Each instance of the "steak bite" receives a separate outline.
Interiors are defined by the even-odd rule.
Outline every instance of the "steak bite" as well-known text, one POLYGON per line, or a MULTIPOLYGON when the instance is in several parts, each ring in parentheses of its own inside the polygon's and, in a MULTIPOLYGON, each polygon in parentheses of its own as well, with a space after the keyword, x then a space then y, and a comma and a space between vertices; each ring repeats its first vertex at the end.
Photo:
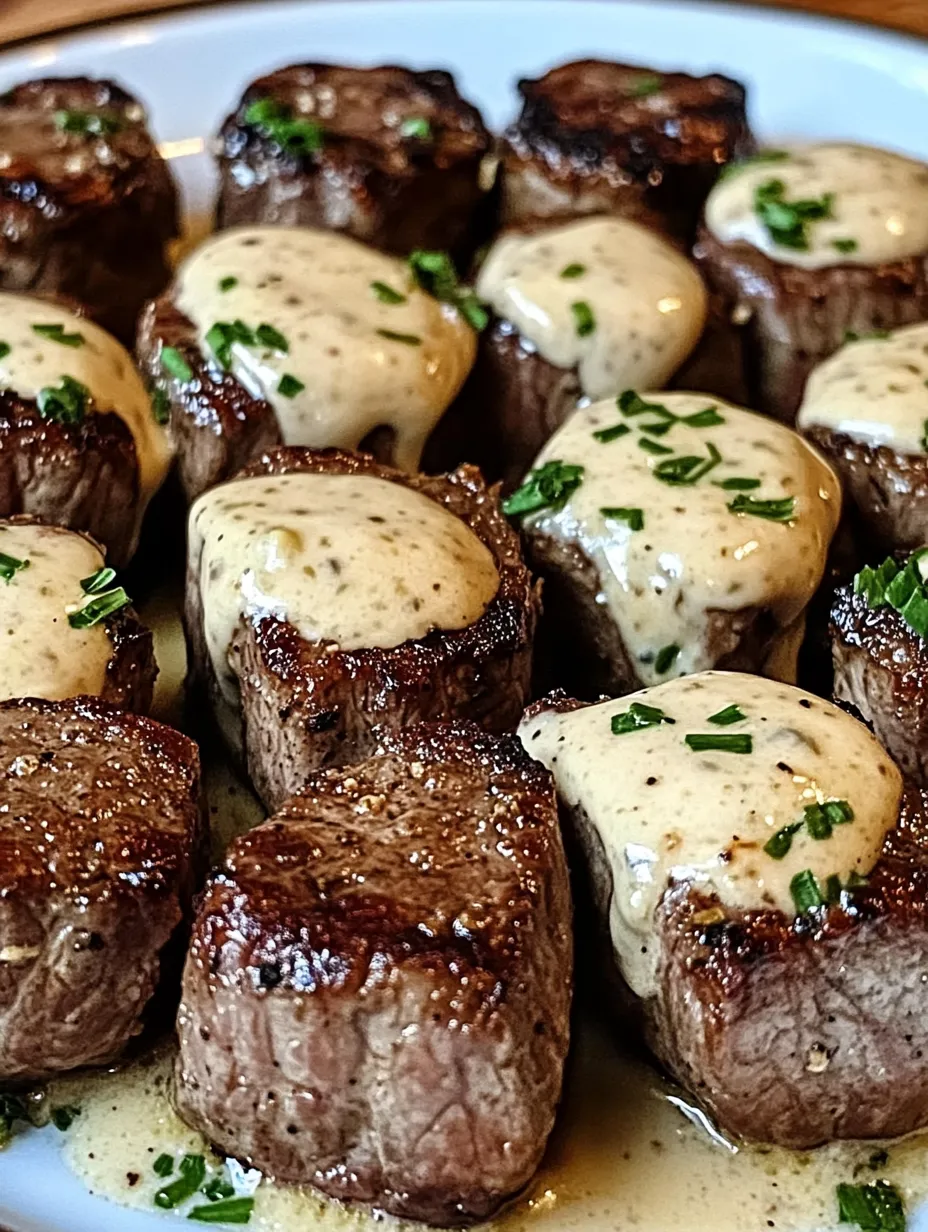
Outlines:
POLYGON ((713 672, 677 680, 621 700, 580 709, 569 703, 541 702, 526 715, 519 733, 525 748, 553 771, 564 815, 584 855, 597 909, 616 967, 640 1004, 647 1040, 661 1061, 728 1132, 745 1138, 805 1149, 833 1139, 897 1136, 928 1123, 928 1082, 923 1059, 928 1043, 923 994, 928 975, 928 797, 909 784, 864 725, 832 705, 803 691, 752 676, 713 672))
POLYGON ((610 399, 576 411, 548 443, 525 482, 503 507, 523 519, 523 538, 529 562, 544 580, 545 610, 539 661, 554 661, 558 679, 582 695, 620 694, 673 677, 717 666, 795 678, 795 656, 802 638, 804 613, 824 574, 827 552, 841 512, 838 480, 822 458, 796 433, 769 419, 701 395, 677 393, 639 395, 629 391, 616 404, 610 399))
POLYGON ((273 450, 234 479, 199 498, 190 513, 186 620, 194 681, 206 691, 231 747, 243 748, 252 782, 269 808, 279 807, 316 770, 360 759, 374 751, 377 726, 400 728, 420 719, 469 718, 492 732, 512 729, 528 697, 532 642, 539 601, 514 534, 476 470, 464 467, 448 476, 409 477, 360 454, 292 449, 273 450))
POLYGON ((144 1011, 158 983, 162 953, 181 921, 193 891, 193 863, 199 840, 199 761, 195 743, 168 727, 121 711, 97 698, 83 697, 64 701, 25 700, 0 703, 0 764, 4 805, 0 815, 0 1082, 35 1082, 74 1068, 111 1062, 142 1028, 144 1011))
MULTIPOLYGON (((424 443, 465 380, 476 353, 475 331, 455 304, 441 301, 418 286, 413 265, 331 232, 297 227, 250 227, 219 233, 200 247, 184 262, 172 287, 147 310, 140 325, 139 359, 169 413, 182 485, 190 501, 276 444, 367 449, 405 470, 416 470, 424 443)), ((427 254, 442 262, 448 296, 459 296, 453 265, 440 254, 427 254)))
POLYGON ((112 82, 79 78, 38 78, 0 94, 0 290, 64 297, 81 302, 94 320, 127 343, 133 337, 136 318, 145 300, 159 293, 170 277, 166 246, 179 232, 177 196, 171 176, 148 131, 144 109, 136 99, 112 82))
POLYGON ((891 332, 885 331, 850 341, 811 373, 796 425, 826 455, 840 477, 866 542, 877 549, 912 549, 928 542, 928 437, 928 324, 917 324, 891 332))
POLYGON ((106 568, 102 549, 88 536, 23 517, 0 521, 0 630, 4 652, 0 659, 0 699, 34 697, 56 700, 84 694, 97 695, 111 703, 142 713, 150 709, 157 670, 151 632, 140 624, 124 589, 116 584, 113 570, 106 568))
POLYGON ((404 255, 415 248, 443 249, 464 253, 475 248, 477 216, 485 195, 481 182, 481 167, 492 141, 477 109, 460 97, 451 74, 435 70, 416 72, 396 66, 361 68, 312 63, 285 67, 251 83, 219 134, 220 191, 216 215, 219 228, 259 224, 320 227, 344 232, 384 250, 404 255))
POLYGON ((567 872, 550 776, 510 737, 489 737, 473 725, 441 723, 385 735, 377 755, 345 769, 317 774, 267 822, 234 841, 200 901, 183 982, 175 1098, 180 1115, 222 1150, 283 1181, 311 1183, 328 1194, 412 1219, 455 1228, 487 1217, 531 1180, 552 1129, 568 1042, 572 967, 571 913, 567 872))
POLYGON ((596 60, 582 60, 558 66, 538 79, 518 82, 523 105, 520 117, 504 134, 501 167, 503 223, 518 224, 555 217, 610 213, 632 218, 688 244, 694 233, 703 203, 724 164, 752 153, 754 145, 745 113, 745 90, 739 83, 720 75, 697 77, 596 60))
POLYGON ((110 563, 122 567, 133 555, 147 504, 166 476, 171 460, 171 446, 147 391, 123 346, 96 325, 60 306, 38 298, 0 293, 0 518, 22 513, 90 534, 106 548, 110 563))
POLYGON ((860 335, 928 320, 928 166, 899 155, 863 146, 834 143, 764 153, 724 177, 709 196, 695 254, 711 288, 726 298, 736 317, 745 321, 746 359, 754 404, 792 424, 810 371, 840 348, 849 333, 860 335))

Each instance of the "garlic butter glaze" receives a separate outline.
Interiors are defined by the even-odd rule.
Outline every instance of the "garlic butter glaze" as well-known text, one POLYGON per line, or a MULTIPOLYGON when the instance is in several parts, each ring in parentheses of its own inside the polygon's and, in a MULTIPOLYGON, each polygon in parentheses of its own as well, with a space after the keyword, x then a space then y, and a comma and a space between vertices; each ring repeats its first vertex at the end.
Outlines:
POLYGON ((148 502, 165 479, 173 456, 166 432, 154 419, 150 396, 126 349, 96 324, 46 300, 9 293, 0 293, 0 340, 9 348, 0 358, 0 390, 10 390, 26 400, 34 400, 43 388, 60 386, 65 375, 81 383, 90 391, 92 411, 115 414, 125 423, 134 440, 139 471, 140 518, 148 502), (80 334, 84 342, 79 346, 64 345, 38 333, 33 326, 59 325, 67 335, 80 334))
POLYGON ((554 366, 565 369, 577 368, 584 395, 599 399, 629 387, 661 387, 689 355, 703 331, 707 313, 707 293, 696 268, 661 237, 634 222, 614 217, 596 217, 525 235, 504 235, 494 243, 477 279, 477 294, 503 319, 512 323, 521 338, 554 366), (591 332, 581 336, 572 304, 588 304, 595 323, 591 332))
POLYGON ((252 329, 267 323, 285 337, 289 352, 232 343, 230 371, 253 397, 268 400, 275 412, 285 444, 356 449, 371 431, 385 425, 395 432, 394 462, 404 470, 415 471, 427 437, 464 382, 476 355, 476 335, 456 310, 411 285, 406 263, 334 232, 308 228, 254 227, 226 230, 205 241, 179 268, 177 287, 178 307, 195 325, 204 354, 211 353, 205 336, 215 323, 241 320, 252 329), (278 389, 283 376, 292 376, 304 387, 289 397, 278 389), (383 302, 390 291, 403 298, 402 302, 383 302), (405 336, 406 341, 378 332, 405 336))
POLYGON ((706 226, 719 242, 746 242, 779 262, 805 269, 819 269, 843 264, 874 265, 902 260, 928 251, 928 165, 889 151, 847 143, 825 143, 789 149, 786 158, 759 159, 723 176, 710 193, 705 209, 706 226), (833 193, 829 218, 808 222, 806 250, 777 243, 756 209, 756 190, 777 180, 784 186, 783 200, 788 203, 822 199, 833 193))
POLYGON ((334 649, 391 648, 436 629, 459 630, 478 620, 496 594, 500 579, 491 553, 463 521, 432 499, 404 485, 368 475, 299 472, 278 476, 258 476, 235 480, 206 492, 192 507, 189 520, 190 560, 200 560, 200 579, 207 649, 227 699, 234 702, 235 688, 228 664, 229 645, 241 616, 268 614, 289 621, 307 641, 323 641, 334 649))
POLYGON ((707 638, 712 610, 731 612, 755 606, 769 609, 782 630, 798 618, 821 581, 828 547, 840 515, 840 488, 836 476, 820 455, 795 432, 772 420, 703 395, 684 393, 642 394, 681 418, 713 407, 725 422, 699 429, 677 421, 657 442, 675 454, 706 457, 709 443, 717 449, 723 461, 693 485, 669 485, 656 478, 655 469, 669 457, 642 449, 640 424, 658 421, 659 415, 646 412, 624 420, 612 399, 576 411, 546 445, 534 466, 554 460, 582 465, 583 481, 561 508, 540 510, 524 519, 529 530, 577 544, 597 568, 602 595, 640 679, 647 684, 714 666, 715 660, 707 638), (759 480, 758 486, 742 495, 761 500, 794 498, 794 517, 786 523, 729 511, 728 506, 740 493, 717 485, 733 477, 759 480), (642 510, 642 530, 601 511, 618 506, 642 510), (675 660, 664 672, 657 671, 658 652, 669 646, 680 647, 675 660), (621 422, 631 431, 604 443, 593 434, 621 422))
POLYGON ((71 628, 67 610, 86 598, 79 583, 104 566, 103 554, 88 538, 65 529, 33 523, 0 522, 0 553, 29 564, 15 572, 9 581, 0 581, 0 699, 33 697, 57 700, 84 694, 101 694, 113 649, 104 622, 85 629, 71 628))
POLYGON ((886 446, 902 454, 926 454, 926 423, 928 419, 928 324, 921 323, 883 334, 847 342, 836 354, 817 366, 809 378, 797 421, 799 428, 823 427, 874 447, 886 446))
POLYGON ((572 807, 581 807, 602 843, 614 881, 608 925, 618 965, 630 987, 640 996, 653 995, 659 957, 654 914, 664 892, 672 882, 688 882, 717 895, 726 906, 747 910, 776 909, 792 918, 796 913, 789 886, 794 875, 808 868, 822 884, 832 875, 867 874, 878 859, 887 832, 896 824, 902 793, 901 773, 865 726, 828 702, 790 686, 740 673, 710 672, 673 681, 620 699, 564 713, 548 711, 522 721, 518 735, 528 752, 553 772, 560 796, 572 807), (790 851, 779 861, 762 850, 765 844, 784 827, 802 820, 805 806, 837 799, 849 802, 854 820, 834 827, 830 839, 814 840, 804 828, 794 835, 790 851), (616 736, 610 721, 636 701, 659 709, 672 720, 616 736), (695 752, 684 743, 687 734, 752 735, 751 753, 695 752), (714 726, 708 719, 733 704, 739 707, 745 719, 725 726, 714 726))

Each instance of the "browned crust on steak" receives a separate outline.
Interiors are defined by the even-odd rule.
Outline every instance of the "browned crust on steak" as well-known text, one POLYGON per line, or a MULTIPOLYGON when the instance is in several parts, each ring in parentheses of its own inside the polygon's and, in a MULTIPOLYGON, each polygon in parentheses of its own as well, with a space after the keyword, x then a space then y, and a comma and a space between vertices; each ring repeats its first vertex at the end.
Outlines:
POLYGON ((886 446, 872 446, 821 426, 810 426, 802 432, 823 454, 838 473, 845 496, 853 505, 868 545, 875 550, 913 549, 928 544, 928 459, 923 455, 901 454, 886 446))
MULTIPOLYGON (((435 631, 394 648, 325 652, 320 644, 305 642, 290 623, 267 617, 240 622, 230 653, 240 685, 247 766, 257 792, 271 809, 300 789, 307 776, 317 769, 345 764, 370 754, 376 745, 376 726, 402 727, 419 720, 472 719, 493 733, 513 729, 529 694, 533 637, 540 605, 539 592, 521 558, 519 541, 501 513, 496 490, 487 487, 474 467, 463 467, 447 476, 409 476, 363 455, 332 449, 318 451, 293 447, 274 449, 246 468, 241 475, 284 474, 299 471, 369 475, 406 486, 437 501, 466 524, 491 552, 500 575, 499 589, 481 617, 466 629, 435 631)), ((206 688, 215 705, 221 705, 217 683, 203 642, 201 601, 198 592, 199 562, 189 562, 186 620, 194 678, 206 688)))
POLYGON ((143 1013, 158 983, 162 952, 180 923, 193 888, 194 862, 200 837, 199 760, 195 743, 170 728, 118 709, 97 698, 83 697, 61 702, 26 700, 0 703, 0 769, 5 807, 0 816, 0 967, 0 1080, 33 1081, 73 1068, 109 1062, 141 1028, 143 1013))
POLYGON ((693 253, 711 289, 722 296, 734 309, 751 311, 744 328, 748 381, 753 404, 791 425, 794 421, 810 371, 844 344, 848 332, 863 334, 876 330, 893 329, 928 319, 928 255, 872 267, 844 264, 818 270, 808 270, 777 262, 744 241, 725 245, 702 224, 693 253))
POLYGON ((24 400, 11 391, 0 391, 0 519, 25 512, 49 523, 86 532, 105 547, 111 565, 125 566, 133 550, 139 499, 139 470, 135 444, 129 428, 117 414, 89 410, 78 424, 66 425, 42 417, 34 400, 24 400))
POLYGON ((471 724, 430 724, 384 735, 380 755, 343 770, 320 773, 271 820, 236 840, 202 896, 185 973, 175 1098, 182 1116, 224 1150, 283 1181, 309 1182, 331 1195, 432 1224, 459 1226, 485 1218, 527 1183, 537 1166, 554 1119, 568 1042, 572 960, 568 882, 551 777, 510 737, 490 737, 471 724), (298 1052, 281 1053, 291 1038, 303 1041, 298 1052))
POLYGON ((484 196, 479 181, 481 163, 492 144, 479 112, 459 95, 452 75, 436 70, 417 72, 393 65, 366 69, 314 63, 286 67, 253 82, 221 129, 219 159, 221 182, 216 220, 219 227, 260 224, 324 227, 342 231, 379 248, 404 255, 417 246, 459 252, 473 247, 475 217, 484 196), (292 154, 244 119, 250 103, 267 98, 294 109, 311 97, 313 114, 302 114, 323 124, 323 148, 318 153, 292 154), (432 136, 426 140, 400 134, 399 124, 411 116, 429 121, 432 136))
POLYGON ((692 238, 703 203, 724 164, 753 152, 754 145, 745 114, 745 90, 739 83, 720 75, 697 77, 596 60, 581 60, 556 67, 539 79, 518 82, 523 101, 521 116, 504 134, 501 163, 503 216, 506 225, 533 219, 611 212, 633 218, 688 244, 692 238), (660 77, 661 89, 635 97, 635 84, 652 77, 660 77))
POLYGON ((145 115, 135 98, 112 82, 77 78, 39 78, 0 94, 0 134, 11 160, 0 172, 0 289, 66 297, 82 302, 90 316, 130 345, 136 318, 145 300, 161 291, 170 276, 165 245, 179 233, 178 203, 172 178, 145 125, 145 115), (103 111, 115 117, 123 127, 104 137, 60 134, 50 117, 60 110, 103 111), (65 160, 88 151, 87 167, 78 175, 66 169, 65 160), (105 144, 106 159, 96 153, 99 144, 105 144))

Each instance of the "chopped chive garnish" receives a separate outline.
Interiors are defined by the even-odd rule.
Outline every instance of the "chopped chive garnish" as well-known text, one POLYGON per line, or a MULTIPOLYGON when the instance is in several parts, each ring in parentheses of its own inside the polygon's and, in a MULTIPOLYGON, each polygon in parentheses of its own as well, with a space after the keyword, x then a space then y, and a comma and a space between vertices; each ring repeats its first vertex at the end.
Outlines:
POLYGON ((680 652, 680 646, 676 644, 671 644, 662 648, 658 653, 654 662, 655 671, 659 674, 664 674, 669 671, 676 661, 680 652))
POLYGON ((642 703, 635 702, 630 705, 628 710, 612 716, 611 721, 611 730, 614 735, 627 734, 631 732, 659 725, 664 723, 673 725, 676 721, 658 708, 642 703))
POLYGON ((168 374, 180 381, 190 381, 193 376, 193 371, 179 350, 172 346, 163 346, 161 351, 160 358, 161 365, 168 374))
POLYGON ((247 1224, 250 1220, 254 1205, 254 1197, 231 1197, 206 1205, 196 1206, 189 1211, 187 1219, 208 1223, 239 1224, 247 1224))
POLYGON ((905 564, 901 565, 892 558, 888 558, 877 568, 865 567, 854 578, 854 592, 863 597, 869 608, 875 609, 887 604, 897 611, 905 623, 922 638, 928 637, 928 591, 918 563, 925 553, 925 549, 921 549, 912 554, 905 564))
POLYGON ((722 461, 721 454, 710 441, 707 445, 708 458, 690 455, 669 458, 655 466, 652 473, 661 481, 676 486, 693 485, 722 461))
POLYGON ((656 455, 672 455, 673 449, 647 437, 639 437, 637 443, 639 448, 656 455))
POLYGON ((836 905, 840 903, 843 890, 839 875, 835 874, 831 874, 826 879, 824 887, 824 897, 827 904, 832 905, 836 905))
POLYGON ((54 112, 53 117, 56 128, 64 132, 96 136, 114 133, 124 127, 123 121, 111 114, 100 112, 90 112, 78 110, 59 110, 54 112))
POLYGON ((698 412, 682 417, 682 422, 694 428, 704 428, 724 424, 725 420, 715 407, 709 407, 698 412))
POLYGON ((213 1202, 234 1196, 235 1192, 234 1188, 223 1176, 215 1176, 201 1188, 201 1192, 213 1202))
POLYGON ((83 346, 85 342, 84 336, 80 332, 67 333, 64 326, 59 323, 51 323, 49 324, 32 324, 32 331, 38 335, 65 346, 76 348, 83 346))
POLYGON ((58 387, 45 387, 40 390, 36 399, 39 412, 42 417, 63 425, 75 425, 83 420, 90 397, 90 390, 80 382, 69 376, 64 375, 58 387))
POLYGON ((116 570, 110 567, 104 566, 88 577, 81 580, 80 584, 83 591, 88 594, 98 594, 106 590, 116 578, 116 570))
POLYGON ((623 423, 619 423, 609 427, 597 430, 592 433, 594 439, 601 443, 608 443, 625 435, 629 434, 631 430, 629 426, 623 423))
POLYGON ((424 291, 441 301, 453 305, 475 331, 480 332, 488 325, 489 314, 472 289, 460 282, 453 260, 445 251, 414 250, 407 259, 414 282, 424 291))
POLYGON ((843 343, 846 344, 862 341, 881 340, 888 340, 891 336, 891 331, 883 329, 880 329, 862 333, 854 331, 846 330, 843 336, 843 343))
MULTIPOLYGON (((928 419, 923 421, 923 428, 921 440, 920 442, 922 449, 928 451, 928 419)), ((3 358, 2 354, 0 354, 0 358, 3 358)))
POLYGON ((205 1180, 206 1171, 205 1160, 202 1155, 187 1154, 182 1157, 179 1167, 180 1176, 174 1181, 158 1190, 154 1197, 154 1204, 163 1209, 171 1209, 195 1194, 205 1180))
POLYGON ((799 821, 785 826, 773 835, 764 846, 763 850, 768 855, 777 860, 783 859, 790 851, 794 835, 802 828, 803 823, 799 821))
POLYGON ((407 302, 407 297, 384 282, 377 280, 370 282, 370 289, 378 300, 386 304, 395 305, 407 302))
POLYGON ((804 823, 811 837, 816 840, 824 840, 831 837, 834 826, 848 823, 854 820, 854 813, 847 801, 839 800, 833 800, 821 804, 815 803, 804 808, 804 823))
POLYGON ((719 726, 727 726, 737 722, 744 721, 746 716, 737 704, 732 704, 708 717, 708 722, 712 723, 719 726))
POLYGON ((595 331, 596 323, 592 309, 586 301, 574 301, 570 306, 574 319, 576 333, 578 337, 587 337, 595 331))
POLYGON ((674 421, 670 420, 664 420, 654 423, 640 424, 640 430, 652 436, 662 436, 667 434, 673 426, 674 421))
POLYGON ((400 136, 426 141, 432 139, 432 129, 429 120, 423 116, 411 116, 405 118, 399 125, 400 136))
POLYGON ((559 276, 563 279, 575 279, 584 275, 587 269, 586 265, 579 263, 570 263, 562 269, 559 276))
POLYGON ((712 481, 714 485, 724 490, 735 491, 747 491, 754 490, 762 484, 760 479, 744 477, 732 477, 722 480, 712 481))
POLYGON ((10 354, 11 348, 10 344, 0 340, 0 360, 4 359, 10 354))
POLYGON ((405 333, 401 333, 386 329, 377 329, 376 333, 387 340, 402 343, 406 345, 413 346, 421 345, 421 339, 418 335, 405 333))
POLYGON ((672 412, 663 404, 646 402, 635 390, 625 390, 617 397, 617 406, 621 413, 629 418, 645 413, 651 413, 660 415, 669 419, 675 418, 672 412))
POLYGON ((245 109, 244 124, 254 127, 259 134, 280 147, 283 151, 296 155, 317 154, 323 147, 323 128, 317 121, 293 116, 292 108, 271 98, 262 98, 249 103, 245 109))
POLYGON ((64 1132, 70 1128, 75 1118, 79 1116, 81 1111, 79 1107, 68 1105, 52 1108, 50 1116, 51 1120, 54 1125, 59 1131, 64 1132))
POLYGON ((277 389, 278 393, 287 398, 293 398, 305 388, 305 384, 291 374, 286 373, 281 376, 277 389))
POLYGON ((643 74, 632 83, 628 91, 630 97, 637 98, 647 97, 662 90, 663 79, 658 74, 643 74))
POLYGON ((77 629, 85 629, 93 626, 112 615, 132 602, 124 588, 120 586, 98 594, 90 595, 78 609, 69 613, 68 618, 70 626, 77 629))
POLYGON ((156 386, 150 389, 150 400, 153 417, 156 423, 163 425, 168 423, 170 418, 170 401, 166 392, 159 387, 156 386))
POLYGON ((754 206, 755 212, 775 243, 795 251, 807 251, 809 247, 809 224, 833 217, 834 193, 826 193, 819 199, 804 199, 789 203, 785 198, 786 186, 782 180, 772 179, 757 186, 754 196, 754 206))
POLYGON ((840 238, 832 241, 832 247, 842 254, 848 254, 854 252, 858 249, 858 242, 852 238, 840 238))
POLYGON ((838 1205, 838 1218, 841 1223, 854 1225, 863 1232, 905 1232, 906 1222, 904 1203, 896 1187, 885 1180, 881 1179, 873 1183, 864 1185, 839 1184, 836 1190, 838 1205))
POLYGON ((747 158, 729 163, 722 169, 719 178, 724 179, 730 178, 744 171, 756 166, 784 161, 791 157, 788 151, 772 149, 758 152, 757 154, 747 158))
POLYGON ((166 1153, 161 1153, 155 1160, 153 1164, 153 1170, 156 1175, 163 1178, 168 1176, 173 1172, 174 1166, 174 1157, 166 1153))
POLYGON ((790 881, 790 891, 797 913, 802 914, 812 909, 824 905, 825 901, 818 882, 811 870, 807 869, 797 873, 790 881))
POLYGON ((732 734, 712 733, 704 734, 688 734, 685 738, 685 743, 695 752, 718 751, 740 754, 750 754, 753 750, 753 738, 751 734, 745 733, 732 734))
POLYGON ((585 467, 558 461, 549 461, 536 470, 532 471, 523 483, 503 504, 502 509, 508 516, 522 515, 546 508, 554 510, 560 509, 582 482, 585 467))
POLYGON ((779 499, 761 500, 745 495, 739 495, 726 506, 733 513, 741 513, 776 522, 789 522, 795 518, 795 498, 791 496, 779 499))
POLYGON ((19 1098, 11 1094, 0 1092, 0 1148, 5 1147, 13 1137, 13 1126, 15 1121, 24 1121, 28 1119, 26 1107, 19 1098))
POLYGON ((0 577, 7 585, 11 582, 17 572, 28 567, 31 562, 27 559, 19 559, 4 553, 0 553, 0 577))
POLYGON ((270 324, 261 323, 254 332, 257 343, 285 354, 289 354, 289 343, 285 336, 270 324))
POLYGON ((641 531, 644 526, 644 518, 642 509, 638 508, 616 507, 600 507, 600 514, 607 519, 625 522, 632 531, 641 531))
POLYGON ((219 280, 218 287, 220 291, 224 293, 233 288, 238 284, 238 278, 234 276, 225 276, 219 280))

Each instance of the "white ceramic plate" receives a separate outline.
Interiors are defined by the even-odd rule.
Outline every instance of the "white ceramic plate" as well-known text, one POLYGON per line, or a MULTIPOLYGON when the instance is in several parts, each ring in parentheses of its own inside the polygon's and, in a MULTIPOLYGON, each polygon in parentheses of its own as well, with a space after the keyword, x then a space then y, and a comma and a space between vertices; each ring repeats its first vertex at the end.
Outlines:
MULTIPOLYGON (((21 46, 0 54, 0 89, 32 76, 80 73, 117 78, 149 105, 154 128, 183 186, 189 219, 209 211, 214 181, 205 143, 248 80, 279 65, 304 59, 365 63, 398 62, 420 67, 448 67, 456 73, 463 93, 481 106, 490 125, 502 126, 515 110, 514 80, 561 61, 588 54, 698 72, 720 69, 749 84, 753 126, 766 139, 802 136, 848 138, 897 148, 928 159, 928 44, 852 25, 777 12, 717 4, 648 0, 608 3, 595 0, 335 0, 331 2, 256 3, 206 9, 119 24, 21 46)), ((59 1160, 54 1130, 26 1134, 0 1157, 0 1224, 13 1232, 149 1232, 169 1226, 156 1216, 123 1209, 90 1196, 59 1160)), ((583 1218, 589 1232, 613 1232, 621 1226, 602 1209, 583 1218)), ((644 1210, 635 1224, 648 1232, 665 1232, 644 1210)), ((928 1217, 914 1221, 921 1232, 928 1232, 928 1217)), ((561 1224, 538 1217, 547 1230, 561 1224)))

